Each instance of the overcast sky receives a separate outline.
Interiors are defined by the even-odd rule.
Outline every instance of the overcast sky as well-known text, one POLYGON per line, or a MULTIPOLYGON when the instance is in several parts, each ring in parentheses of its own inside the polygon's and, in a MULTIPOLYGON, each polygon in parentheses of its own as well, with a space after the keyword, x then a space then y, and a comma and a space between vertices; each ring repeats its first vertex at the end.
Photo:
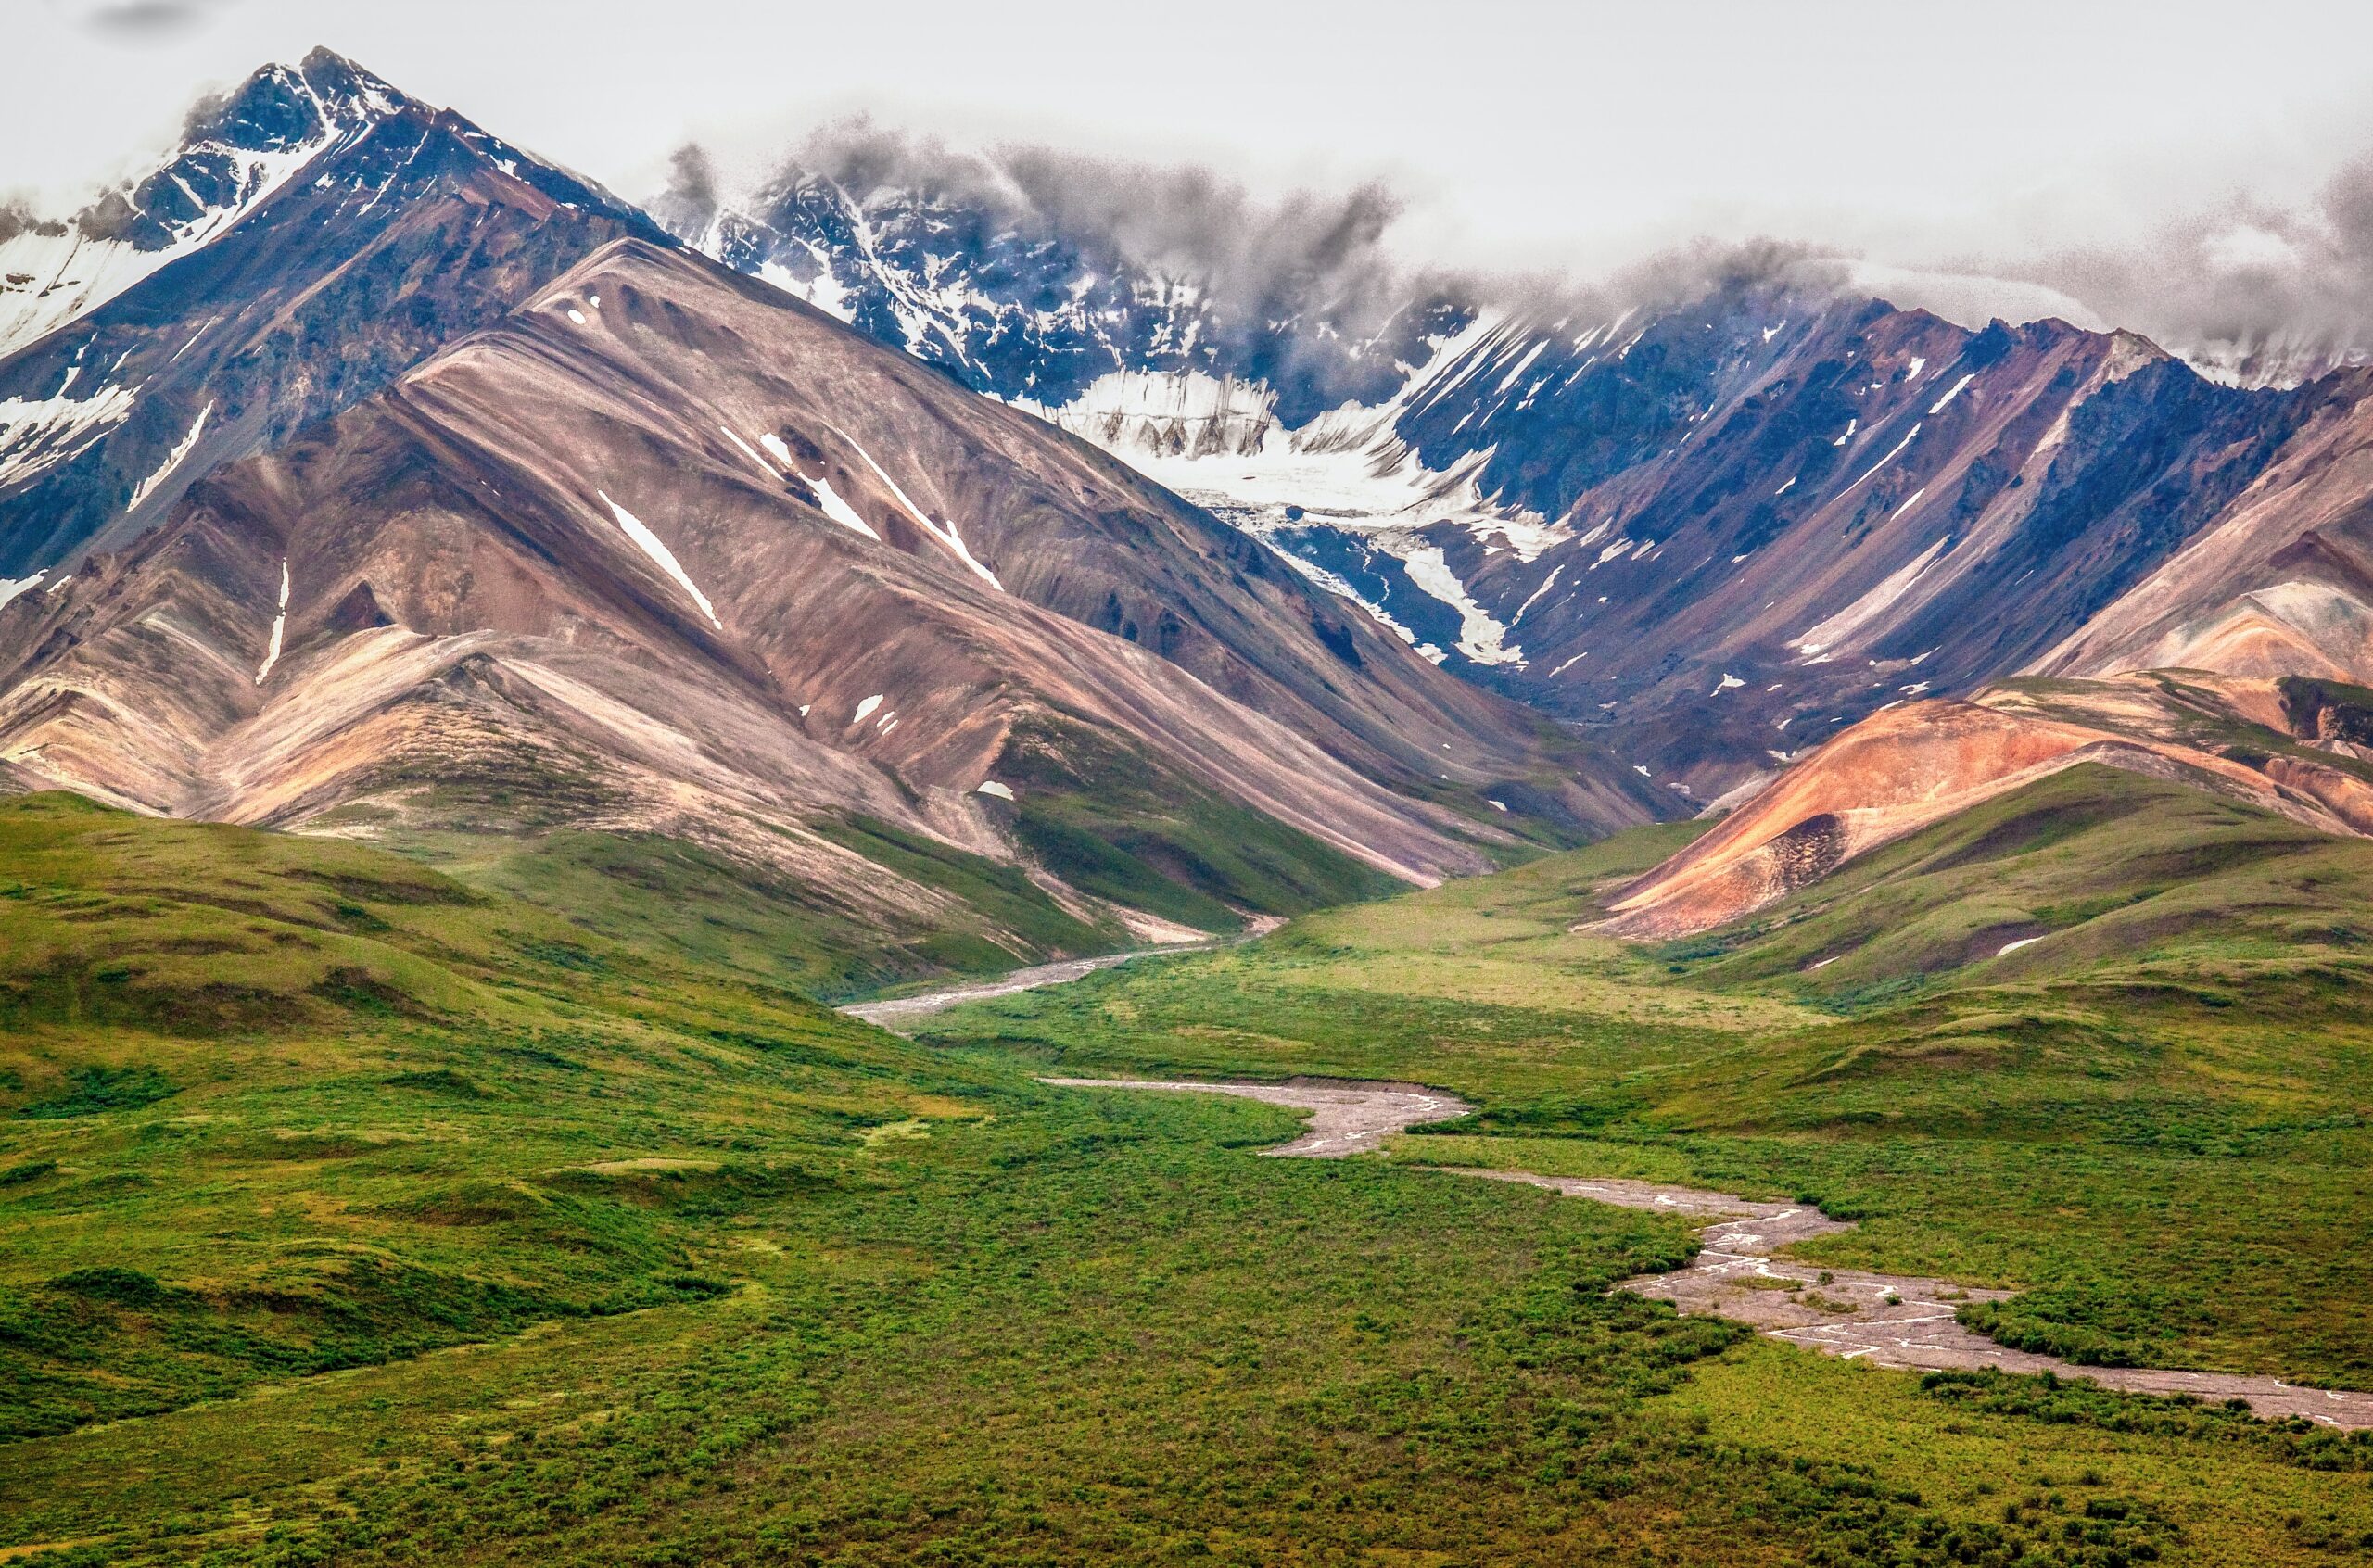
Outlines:
POLYGON ((1622 3, 1223 0, 1139 6, 1105 0, 907 0, 900 6, 760 0, 9 0, 0 67, 0 183, 54 209, 168 142, 190 99, 320 42, 502 135, 641 197, 657 186, 667 150, 689 137, 751 159, 810 125, 854 111, 959 140, 1026 138, 1144 158, 1209 161, 1263 188, 1386 177, 1412 199, 1401 245, 1452 262, 1593 270, 1687 234, 1774 234, 1858 247, 1883 259, 1923 263, 2139 241, 2166 221, 2246 194, 2278 206, 2304 201, 2342 163, 2373 148, 2373 5, 2291 0, 2089 4, 2083 0, 1626 0, 1622 3))

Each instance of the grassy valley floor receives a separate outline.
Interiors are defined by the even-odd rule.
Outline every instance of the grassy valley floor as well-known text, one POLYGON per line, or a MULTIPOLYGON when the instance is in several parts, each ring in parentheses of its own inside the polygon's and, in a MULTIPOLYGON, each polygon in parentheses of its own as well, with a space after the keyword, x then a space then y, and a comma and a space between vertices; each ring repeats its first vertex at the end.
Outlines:
MULTIPOLYGON (((2373 1542, 2373 1448, 2188 1407, 2016 1383, 1923 1382, 1790 1350, 1606 1288, 1689 1255, 1681 1221, 1412 1168, 1449 1158, 1811 1192, 1865 1222, 1825 1246, 1891 1269, 1929 1269, 2029 1286, 2005 1326, 2156 1357, 2346 1382, 2366 1360, 2357 1020, 2308 970, 2353 957, 2228 952, 2211 979, 2033 975, 2007 992, 1961 968, 1874 1004, 1785 977, 1715 972, 1800 916, 1719 951, 1642 953, 1567 931, 1608 880, 1676 842, 1670 828, 1425 894, 1310 917, 1251 947, 1158 960, 941 1016, 911 1044, 742 977, 606 940, 367 850, 121 816, 47 797, 0 804, 0 1549, 39 1562, 475 1562, 2246 1563, 2359 1561, 2373 1542), (1265 1160, 1294 1119, 1237 1100, 1064 1093, 1034 1078, 1064 1072, 1326 1073, 1439 1082, 1483 1107, 1454 1134, 1407 1137, 1390 1159, 1265 1160), (2288 996, 2279 1028, 2193 995, 2288 996)), ((2300 897, 2353 898, 2337 861, 2300 897)))

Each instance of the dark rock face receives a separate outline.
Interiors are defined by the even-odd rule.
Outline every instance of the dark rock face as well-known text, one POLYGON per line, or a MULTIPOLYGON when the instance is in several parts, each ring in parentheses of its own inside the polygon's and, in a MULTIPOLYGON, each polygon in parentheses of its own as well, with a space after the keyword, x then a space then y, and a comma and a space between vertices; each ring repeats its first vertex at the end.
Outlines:
POLYGON ((1473 305, 1448 292, 1379 309, 1376 300, 1341 298, 1288 268, 1244 293, 1215 294, 1199 280, 1137 264, 1096 230, 1068 223, 1015 191, 996 199, 920 184, 852 183, 795 168, 760 190, 741 209, 668 214, 677 234, 739 271, 769 278, 879 339, 941 367, 973 390, 1056 408, 1072 401, 1098 378, 1118 372, 1191 373, 1260 382, 1275 392, 1276 418, 1296 426, 1341 403, 1382 401, 1428 356, 1428 340, 1453 333, 1472 320, 1473 305))
POLYGON ((510 147, 459 117, 412 102, 334 56, 316 51, 300 69, 267 68, 222 104, 195 118, 190 146, 157 174, 103 207, 97 221, 135 247, 164 247, 208 211, 237 220, 202 244, 183 244, 159 271, 0 361, 0 406, 27 410, 0 431, 0 577, 62 570, 89 544, 121 542, 161 516, 187 483, 222 462, 283 444, 295 431, 364 398, 447 343, 499 318, 534 289, 606 241, 628 234, 665 241, 650 220, 597 187, 510 147), (249 209, 230 183, 287 157, 305 158, 249 209))
MULTIPOLYGON (((1665 317, 1612 368, 1549 369, 1545 389, 1529 410, 1458 414, 1498 439, 1478 486, 1567 524, 1575 535, 1527 561, 1486 557, 1471 528, 1428 528, 1478 602, 1504 621, 1530 603, 1518 629, 1528 662, 1484 677, 1567 718, 1609 726, 1633 752, 1719 790, 1762 752, 1789 752, 1885 703, 1935 691, 1964 690, 2027 665, 2179 550, 2266 467, 2311 406, 2305 396, 2216 386, 2137 341, 2080 333, 2055 322, 1972 334, 1921 313, 1748 297, 1665 317)), ((1425 410, 1417 435, 1429 440, 1441 417, 1425 410)))

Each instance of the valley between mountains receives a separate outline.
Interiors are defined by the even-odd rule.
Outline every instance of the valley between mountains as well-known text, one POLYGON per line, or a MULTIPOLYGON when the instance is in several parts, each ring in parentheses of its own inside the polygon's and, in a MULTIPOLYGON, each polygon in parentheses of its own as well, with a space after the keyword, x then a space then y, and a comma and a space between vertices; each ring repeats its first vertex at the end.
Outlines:
POLYGON ((1245 284, 1080 209, 1047 156, 813 142, 738 189, 694 170, 639 204, 322 49, 200 104, 166 158, 70 215, 0 214, 0 1558, 34 1563, 1078 1563, 2331 1564, 2373 1555, 2373 372, 2340 363, 2193 363, 2135 334, 1896 301, 1855 269, 1750 250, 1564 293, 1388 268, 1349 241, 1245 284))

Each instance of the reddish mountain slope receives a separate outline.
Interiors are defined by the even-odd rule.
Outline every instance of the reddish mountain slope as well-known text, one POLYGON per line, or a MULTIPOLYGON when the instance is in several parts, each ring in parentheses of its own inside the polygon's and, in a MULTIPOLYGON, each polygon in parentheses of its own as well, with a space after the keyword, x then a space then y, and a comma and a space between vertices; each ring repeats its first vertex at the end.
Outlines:
POLYGON ((1974 701, 1905 703, 1873 715, 1819 749, 1735 810, 1712 831, 1624 891, 1606 928, 1620 935, 1662 939, 1707 929, 1747 915, 1828 874, 1855 856, 2064 768, 2087 761, 2194 785, 2274 811, 2325 832, 2373 834, 2373 711, 2360 702, 2373 693, 2330 691, 2309 682, 2184 677, 2150 672, 2098 681, 2018 681, 1990 689, 1974 701))

